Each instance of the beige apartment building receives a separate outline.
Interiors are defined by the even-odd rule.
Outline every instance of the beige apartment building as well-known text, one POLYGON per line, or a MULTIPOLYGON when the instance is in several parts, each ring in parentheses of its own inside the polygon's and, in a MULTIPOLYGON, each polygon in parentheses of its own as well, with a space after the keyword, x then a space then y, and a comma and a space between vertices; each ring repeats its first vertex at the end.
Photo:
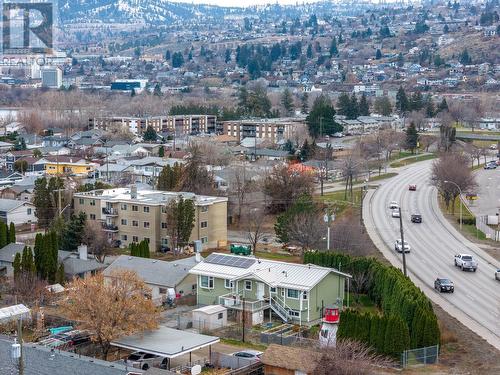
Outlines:
POLYGON ((138 190, 134 185, 130 188, 119 188, 93 191, 74 194, 74 207, 76 213, 85 212, 88 220, 101 221, 103 230, 108 233, 109 240, 120 240, 122 247, 146 239, 150 245, 150 251, 157 251, 163 247, 170 247, 167 226, 166 206, 180 195, 185 199, 193 199, 196 209, 193 229, 189 241, 200 240, 204 248, 215 247, 224 244, 227 240, 227 197, 204 196, 183 192, 168 192, 153 190, 138 190))
POLYGON ((248 137, 252 138, 256 138, 275 143, 285 139, 291 139, 296 128, 305 125, 304 119, 288 118, 284 118, 282 119, 250 119, 244 120, 224 121, 222 124, 223 134, 236 137, 239 142, 248 137))
POLYGON ((88 129, 94 129, 107 130, 114 127, 118 127, 122 126, 128 128, 134 135, 142 135, 150 125, 156 132, 162 133, 166 133, 174 135, 185 135, 203 133, 213 133, 216 129, 217 116, 213 115, 173 115, 171 116, 133 117, 111 117, 89 118, 88 129))

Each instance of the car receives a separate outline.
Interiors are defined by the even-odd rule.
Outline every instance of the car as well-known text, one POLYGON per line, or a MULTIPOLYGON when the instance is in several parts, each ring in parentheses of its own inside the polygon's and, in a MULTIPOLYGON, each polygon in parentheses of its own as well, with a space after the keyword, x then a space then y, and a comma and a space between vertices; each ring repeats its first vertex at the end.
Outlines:
POLYGON ((494 144, 492 144, 488 147, 492 150, 496 150, 497 149, 497 145, 495 142, 494 144))
MULTIPOLYGON (((401 241, 401 239, 397 239, 395 243, 395 250, 400 253, 402 253, 403 249, 401 241)), ((410 253, 411 248, 407 241, 404 241, 404 252, 406 253, 410 253)))
POLYGON ((409 185, 409 191, 415 191, 417 190, 417 186, 413 184, 411 185, 409 185))
POLYGON ((454 285, 452 281, 446 278, 437 278, 434 283, 434 288, 440 292, 445 292, 454 293, 454 285))
POLYGON ((399 218, 400 216, 400 214, 399 209, 393 209, 391 215, 394 218, 399 218))
POLYGON ((484 168, 486 170, 496 169, 497 168, 497 164, 495 163, 489 163, 485 165, 484 168))
POLYGON ((398 209, 399 207, 398 203, 395 201, 391 201, 389 205, 389 209, 398 209))
POLYGON ((138 368, 143 370, 147 370, 151 367, 165 367, 168 361, 168 358, 148 353, 138 351, 133 353, 128 356, 126 360, 127 364, 131 363, 132 367, 138 368))
POLYGON ((473 259, 472 255, 466 254, 456 254, 454 258, 454 263, 456 267, 460 267, 462 271, 466 270, 470 270, 474 272, 476 272, 478 266, 477 262, 473 259))
POLYGON ((233 353, 232 356, 233 356, 250 359, 254 359, 260 362, 263 352, 252 350, 246 349, 248 350, 244 350, 237 352, 233 353))
POLYGON ((414 223, 422 223, 422 215, 418 214, 412 214, 411 217, 411 222, 414 223))
POLYGON ((499 281, 500 281, 500 269, 497 269, 495 272, 495 279, 499 281))

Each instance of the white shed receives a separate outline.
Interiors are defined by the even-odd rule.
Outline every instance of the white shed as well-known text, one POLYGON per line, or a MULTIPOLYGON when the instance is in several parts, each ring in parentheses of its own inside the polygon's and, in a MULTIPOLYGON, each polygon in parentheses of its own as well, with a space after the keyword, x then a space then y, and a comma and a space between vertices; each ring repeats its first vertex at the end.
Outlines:
POLYGON ((219 305, 209 305, 193 310, 192 309, 193 328, 200 330, 198 331, 208 330, 212 330, 223 327, 227 326, 227 308, 223 306, 219 305))

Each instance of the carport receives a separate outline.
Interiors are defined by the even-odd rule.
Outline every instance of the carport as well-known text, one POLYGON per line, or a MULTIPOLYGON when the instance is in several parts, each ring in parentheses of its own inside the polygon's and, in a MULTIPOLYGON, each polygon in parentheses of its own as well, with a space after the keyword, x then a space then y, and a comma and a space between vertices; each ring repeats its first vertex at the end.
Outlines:
POLYGON ((211 346, 221 341, 218 337, 199 334, 187 331, 183 331, 171 328, 161 326, 157 330, 144 332, 119 339, 111 343, 114 346, 134 351, 139 351, 168 358, 168 370, 172 359, 189 353, 189 360, 191 363, 191 353, 208 346, 209 348, 209 359, 211 362, 211 346))

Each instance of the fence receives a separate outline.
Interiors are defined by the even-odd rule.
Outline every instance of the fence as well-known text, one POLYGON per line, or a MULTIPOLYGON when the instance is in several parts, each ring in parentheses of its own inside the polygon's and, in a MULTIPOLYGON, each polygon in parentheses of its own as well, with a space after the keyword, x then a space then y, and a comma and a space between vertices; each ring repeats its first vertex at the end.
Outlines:
POLYGON ((476 228, 482 232, 485 233, 486 237, 495 241, 500 241, 500 231, 494 229, 487 225, 487 221, 488 217, 487 215, 483 216, 477 216, 476 219, 476 228))
POLYGON ((257 361, 254 359, 245 358, 216 352, 212 352, 212 364, 217 367, 234 369, 238 369, 246 367, 255 363, 257 361))
POLYGON ((437 346, 432 346, 414 349, 404 351, 401 356, 401 367, 406 368, 412 366, 432 364, 438 363, 439 357, 439 345, 435 345, 437 346))

